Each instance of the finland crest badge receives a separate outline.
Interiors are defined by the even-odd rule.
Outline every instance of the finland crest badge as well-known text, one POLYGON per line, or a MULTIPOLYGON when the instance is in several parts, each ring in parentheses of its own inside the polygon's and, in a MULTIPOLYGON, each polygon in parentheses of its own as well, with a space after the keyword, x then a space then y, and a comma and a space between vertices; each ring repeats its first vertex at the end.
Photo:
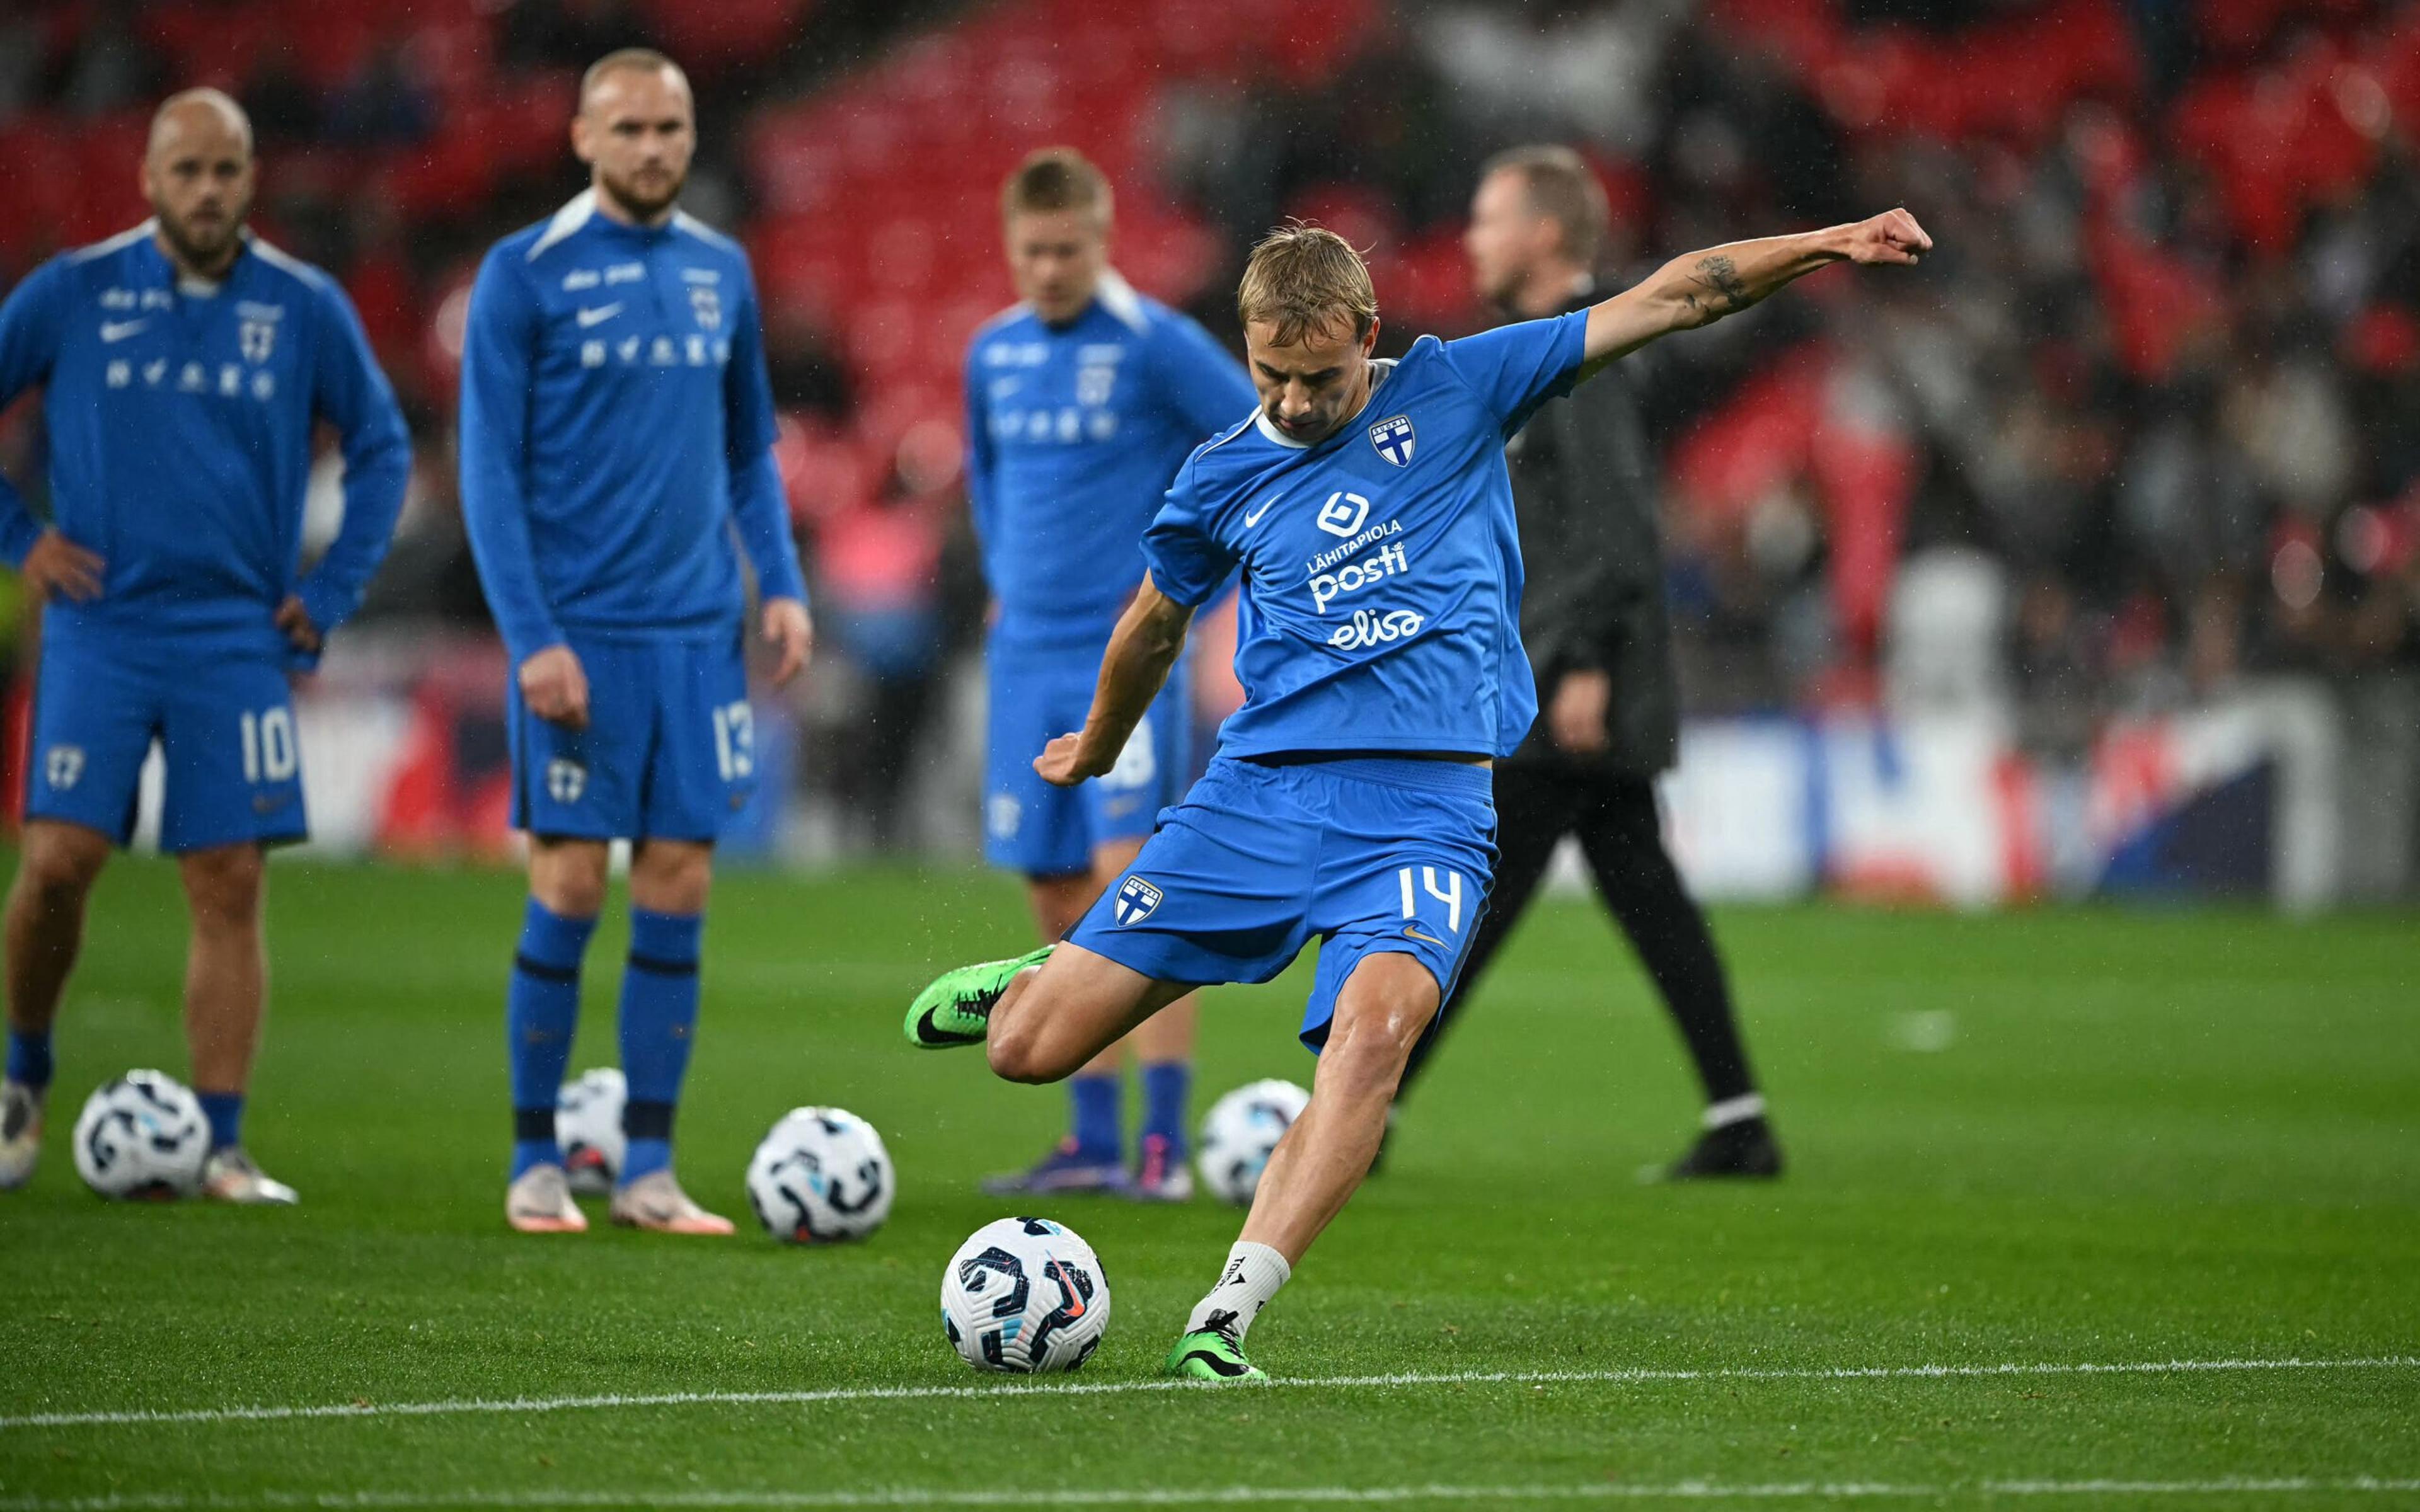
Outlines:
POLYGON ((1163 901, 1162 890, 1140 876, 1129 876, 1121 887, 1114 901, 1114 914, 1117 924, 1124 925, 1137 923, 1148 918, 1163 901))
POLYGON ((1414 426, 1407 415, 1398 414, 1378 422, 1370 428, 1369 434, 1373 446, 1387 462, 1399 468, 1406 466, 1413 458, 1416 442, 1414 426))

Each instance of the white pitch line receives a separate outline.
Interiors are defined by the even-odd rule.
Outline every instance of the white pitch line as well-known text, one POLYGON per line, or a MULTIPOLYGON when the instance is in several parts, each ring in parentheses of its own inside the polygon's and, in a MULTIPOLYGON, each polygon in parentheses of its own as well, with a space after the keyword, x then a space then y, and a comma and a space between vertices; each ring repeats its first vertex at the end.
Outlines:
POLYGON ((2231 1359, 2117 1363, 2031 1363, 1802 1368, 1772 1367, 1404 1373, 1338 1377, 1279 1377, 1244 1385, 1181 1380, 1094 1381, 1020 1385, 850 1387, 758 1392, 682 1392, 496 1399, 475 1398, 412 1402, 53 1412, 0 1417, 0 1430, 51 1427, 551 1412, 588 1410, 706 1406, 805 1405, 851 1402, 1111 1395, 1202 1390, 1297 1390, 1389 1388, 1480 1384, 1612 1384, 1740 1381, 1830 1381, 2397 1369, 2420 1368, 2420 1355, 2345 1358, 2231 1359))
POLYGON ((0 1512, 214 1512, 223 1508, 399 1509, 434 1506, 615 1508, 782 1509, 982 1508, 1447 1504, 1459 1505, 1493 1502, 1720 1501, 1728 1500, 1824 1501, 2152 1495, 2166 1496, 2385 1493, 2420 1492, 2420 1480, 2365 1477, 2229 1478, 2170 1481, 2126 1479, 1991 1481, 1956 1485, 1846 1482, 1722 1483, 1691 1480, 1659 1485, 1614 1483, 1513 1486, 1414 1485, 1032 1490, 748 1491, 397 1491, 258 1492, 240 1496, 129 1493, 83 1498, 0 1498, 0 1512))

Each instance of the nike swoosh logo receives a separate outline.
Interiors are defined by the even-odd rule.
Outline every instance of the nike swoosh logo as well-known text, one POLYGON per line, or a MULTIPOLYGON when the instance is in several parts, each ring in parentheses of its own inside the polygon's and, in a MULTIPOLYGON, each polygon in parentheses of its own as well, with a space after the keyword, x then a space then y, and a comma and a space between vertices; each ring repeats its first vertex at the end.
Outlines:
POLYGON ((587 329, 614 316, 624 309, 624 303, 619 301, 606 306, 591 308, 583 307, 577 310, 576 318, 579 328, 587 329))
POLYGON ((1261 519, 1282 494, 1280 493, 1264 501, 1258 508, 1244 517, 1243 525, 1248 530, 1257 526, 1261 519))
POLYGON ((1067 1300, 1064 1314, 1064 1320, 1071 1322, 1084 1315, 1088 1308, 1080 1293, 1067 1273, 1063 1263, 1053 1257, 1049 1266, 1056 1273, 1067 1300))
POLYGON ((1404 934, 1412 938, 1442 948, 1446 942, 1420 932, 1416 925, 1406 925, 1404 930, 1404 934))
POLYGON ((976 1042, 975 1039, 939 1029, 935 1022, 935 1009, 929 1008, 919 1017, 918 1031, 920 1041, 928 1047, 943 1047, 976 1042))
POLYGON ((113 344, 140 332, 147 327, 147 319, 136 319, 123 322, 103 322, 100 328, 100 338, 105 344, 113 344))

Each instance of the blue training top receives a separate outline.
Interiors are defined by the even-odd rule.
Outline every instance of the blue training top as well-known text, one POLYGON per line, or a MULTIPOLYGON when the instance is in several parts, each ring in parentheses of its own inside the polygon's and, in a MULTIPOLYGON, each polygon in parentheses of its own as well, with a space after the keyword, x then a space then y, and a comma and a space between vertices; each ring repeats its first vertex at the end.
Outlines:
MULTIPOLYGON (((349 618, 388 546, 411 462, 405 422, 348 299, 329 275, 247 234, 233 265, 215 285, 180 278, 148 222, 111 239, 57 256, 26 277, 0 307, 0 407, 32 385, 43 385, 54 522, 63 536, 104 558, 101 595, 88 604, 54 599, 44 611, 47 631, 172 640, 181 650, 275 656, 304 664, 272 623, 278 603, 296 593, 323 634, 349 618), (307 579, 299 577, 303 505, 313 461, 314 421, 326 418, 343 437, 345 516, 338 536, 307 579)), ((0 478, 0 558, 18 567, 43 531, 16 489, 0 478)))
POLYGON ((1254 410, 1254 390, 1236 361, 1191 318, 1139 294, 1109 271, 1086 312, 1063 326, 1050 326, 1021 303, 983 326, 970 342, 965 375, 970 501, 988 585, 1000 609, 994 638, 1029 648, 1098 653, 1138 581, 1143 565, 1138 544, 1171 479, 1190 450, 1254 410))
POLYGON ((623 224, 597 210, 594 190, 491 248, 476 278, 464 341, 459 440, 463 514, 492 612, 515 663, 564 640, 566 628, 630 639, 728 632, 744 603, 733 537, 735 523, 767 597, 805 597, 778 471, 768 451, 776 433, 752 272, 739 245, 681 212, 658 228, 623 224))
POLYGON ((1534 684, 1517 632, 1523 572, 1503 445, 1543 402, 1568 391, 1582 363, 1587 311, 1545 320, 1517 323, 1451 343, 1423 336, 1401 361, 1378 363, 1368 406, 1331 436, 1309 447, 1286 437, 1259 412, 1189 456, 1144 538, 1144 553, 1158 589, 1179 603, 1200 606, 1239 563, 1245 579, 1234 665, 1247 699, 1221 729, 1221 753, 1234 757, 1320 750, 1443 751, 1509 756, 1536 717, 1534 684))

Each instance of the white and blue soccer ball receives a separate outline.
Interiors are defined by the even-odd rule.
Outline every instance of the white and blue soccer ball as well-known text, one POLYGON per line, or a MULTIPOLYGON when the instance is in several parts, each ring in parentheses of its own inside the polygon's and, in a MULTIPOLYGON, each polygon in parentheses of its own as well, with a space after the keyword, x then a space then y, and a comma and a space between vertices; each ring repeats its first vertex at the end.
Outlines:
POLYGON ((209 1122, 195 1094, 174 1078, 155 1070, 135 1070, 96 1089, 85 1103, 73 1131, 73 1156, 78 1172, 89 1187, 103 1197, 123 1200, 171 1200, 192 1195, 199 1188, 211 1143, 209 1122))
POLYGON ((1204 1119, 1198 1142, 1197 1167, 1206 1190, 1222 1200, 1236 1205, 1249 1205, 1274 1149, 1307 1105, 1311 1094, 1298 1085, 1282 1079, 1264 1079, 1233 1090, 1215 1102, 1204 1119))
POLYGON ((961 1358, 977 1369, 1030 1374, 1075 1371, 1098 1347, 1110 1315, 1110 1289, 1098 1257, 1088 1243, 1067 1227, 1047 1220, 1011 1216, 979 1228, 952 1257, 941 1287, 941 1311, 946 1333, 961 1358))
POLYGON ((746 1185, 751 1204, 766 1229, 777 1239, 800 1244, 864 1238, 879 1227, 891 1211, 896 1189, 894 1166, 877 1132, 867 1121, 841 1108, 800 1106, 780 1119, 760 1143, 748 1167, 746 1185))
POLYGON ((622 1119, 627 1100, 627 1082, 621 1070, 607 1067, 591 1069, 560 1088, 556 1112, 556 1137, 563 1153, 568 1184, 575 1194, 597 1196, 609 1194, 620 1175, 628 1149, 622 1119))

